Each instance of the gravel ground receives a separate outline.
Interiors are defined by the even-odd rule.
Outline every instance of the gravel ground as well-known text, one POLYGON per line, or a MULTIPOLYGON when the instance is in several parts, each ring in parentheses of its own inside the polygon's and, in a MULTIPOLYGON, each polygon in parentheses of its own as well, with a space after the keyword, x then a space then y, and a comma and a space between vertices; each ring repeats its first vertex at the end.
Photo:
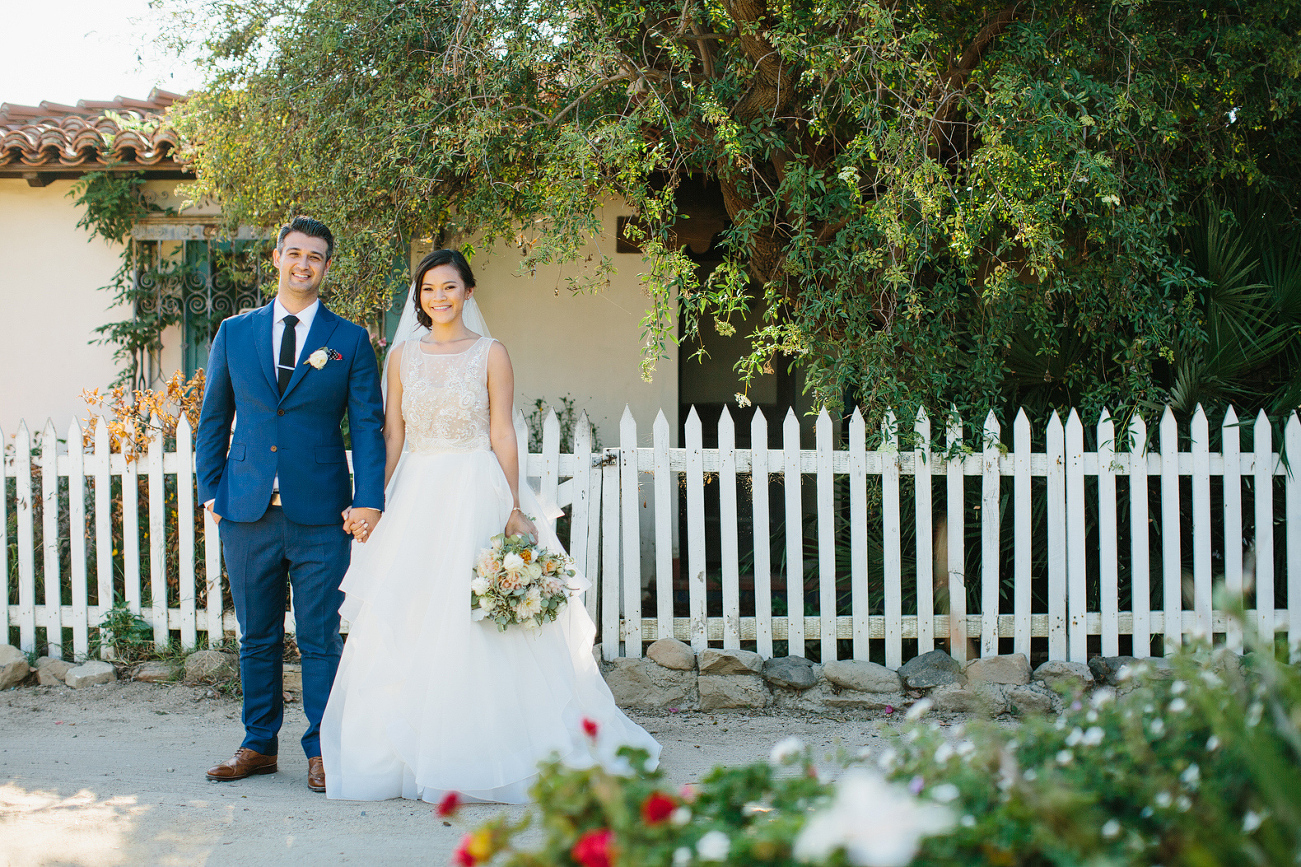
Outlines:
MULTIPOLYGON (((450 825, 434 816, 429 805, 411 801, 333 802, 306 789, 306 762, 296 743, 305 724, 300 704, 288 704, 279 773, 223 784, 206 782, 203 771, 232 754, 241 736, 239 700, 199 686, 121 682, 74 691, 63 687, 21 687, 0 693, 0 865, 254 865, 333 864, 446 863, 464 831, 502 810, 517 813, 527 808, 484 805, 465 808, 450 825)), ((662 766, 673 787, 697 780, 713 766, 765 760, 775 742, 797 734, 829 761, 840 750, 883 749, 890 729, 902 723, 902 714, 869 713, 833 717, 761 712, 703 713, 632 712, 631 716, 663 743, 662 766)), ((958 718, 941 718, 951 729, 958 718)))

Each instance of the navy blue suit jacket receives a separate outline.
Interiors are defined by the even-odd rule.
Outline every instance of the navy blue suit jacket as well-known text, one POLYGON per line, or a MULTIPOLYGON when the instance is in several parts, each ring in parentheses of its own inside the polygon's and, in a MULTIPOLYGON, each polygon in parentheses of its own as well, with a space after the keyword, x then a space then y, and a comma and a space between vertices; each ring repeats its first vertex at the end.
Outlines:
POLYGON ((209 358, 201 417, 196 442, 196 469, 200 501, 215 499, 213 510, 224 519, 240 522, 258 521, 268 508, 277 474, 284 515, 294 523, 315 525, 342 523, 341 512, 349 506, 383 509, 385 450, 382 436, 383 412, 378 365, 367 331, 319 306, 297 366, 283 396, 279 395, 272 346, 273 304, 268 305, 223 321, 213 342, 209 358), (346 411, 349 421, 355 479, 351 483, 340 425, 346 411), (309 355, 324 347, 333 358, 318 370, 308 363, 309 355))

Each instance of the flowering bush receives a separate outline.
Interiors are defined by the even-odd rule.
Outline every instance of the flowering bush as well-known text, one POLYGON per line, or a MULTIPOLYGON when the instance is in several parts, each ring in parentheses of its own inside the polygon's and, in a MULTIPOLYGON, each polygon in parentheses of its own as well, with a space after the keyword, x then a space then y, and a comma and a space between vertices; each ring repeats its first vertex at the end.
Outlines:
POLYGON ((1165 680, 1135 669, 1125 689, 1079 694, 1061 717, 1031 719, 1012 729, 986 721, 945 737, 938 724, 925 721, 925 700, 908 712, 912 723, 885 754, 848 759, 836 783, 819 781, 808 749, 792 738, 775 746, 770 762, 713 770, 696 786, 674 793, 666 789, 661 771, 644 771, 645 752, 622 748, 622 760, 579 770, 549 761, 532 791, 540 813, 544 839, 532 849, 516 848, 516 837, 530 822, 495 819, 468 836, 455 863, 469 865, 624 867, 781 864, 856 865, 1217 865, 1298 863, 1301 858, 1301 673, 1260 653, 1238 659, 1203 652, 1174 659, 1174 676, 1165 680))
POLYGON ((510 625, 539 626, 546 621, 555 619, 571 593, 567 580, 575 575, 571 558, 542 548, 526 536, 497 534, 490 541, 490 545, 479 553, 471 582, 471 610, 475 620, 492 619, 502 632, 510 625))

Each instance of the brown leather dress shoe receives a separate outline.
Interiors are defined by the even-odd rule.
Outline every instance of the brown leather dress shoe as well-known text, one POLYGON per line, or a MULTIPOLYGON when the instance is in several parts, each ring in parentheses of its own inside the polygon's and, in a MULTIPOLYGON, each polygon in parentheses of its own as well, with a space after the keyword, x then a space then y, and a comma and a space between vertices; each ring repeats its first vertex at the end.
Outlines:
POLYGON ((240 747, 232 758, 208 770, 206 778, 210 781, 231 781, 243 779, 251 775, 277 773, 277 757, 273 755, 264 755, 250 749, 240 747))
POLYGON ((326 779, 322 756, 308 757, 309 771, 307 781, 307 785, 312 792, 323 793, 326 791, 326 779))

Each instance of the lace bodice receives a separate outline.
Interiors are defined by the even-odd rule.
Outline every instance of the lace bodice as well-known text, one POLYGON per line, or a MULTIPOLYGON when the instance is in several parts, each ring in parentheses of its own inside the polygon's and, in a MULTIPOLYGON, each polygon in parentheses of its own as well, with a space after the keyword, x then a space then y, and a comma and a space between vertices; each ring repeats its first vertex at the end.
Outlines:
POLYGON ((402 407, 408 449, 415 453, 486 450, 491 449, 489 403, 487 384, 487 362, 492 338, 481 338, 468 349, 455 354, 430 354, 422 349, 418 340, 403 342, 400 376, 403 388, 402 407))

